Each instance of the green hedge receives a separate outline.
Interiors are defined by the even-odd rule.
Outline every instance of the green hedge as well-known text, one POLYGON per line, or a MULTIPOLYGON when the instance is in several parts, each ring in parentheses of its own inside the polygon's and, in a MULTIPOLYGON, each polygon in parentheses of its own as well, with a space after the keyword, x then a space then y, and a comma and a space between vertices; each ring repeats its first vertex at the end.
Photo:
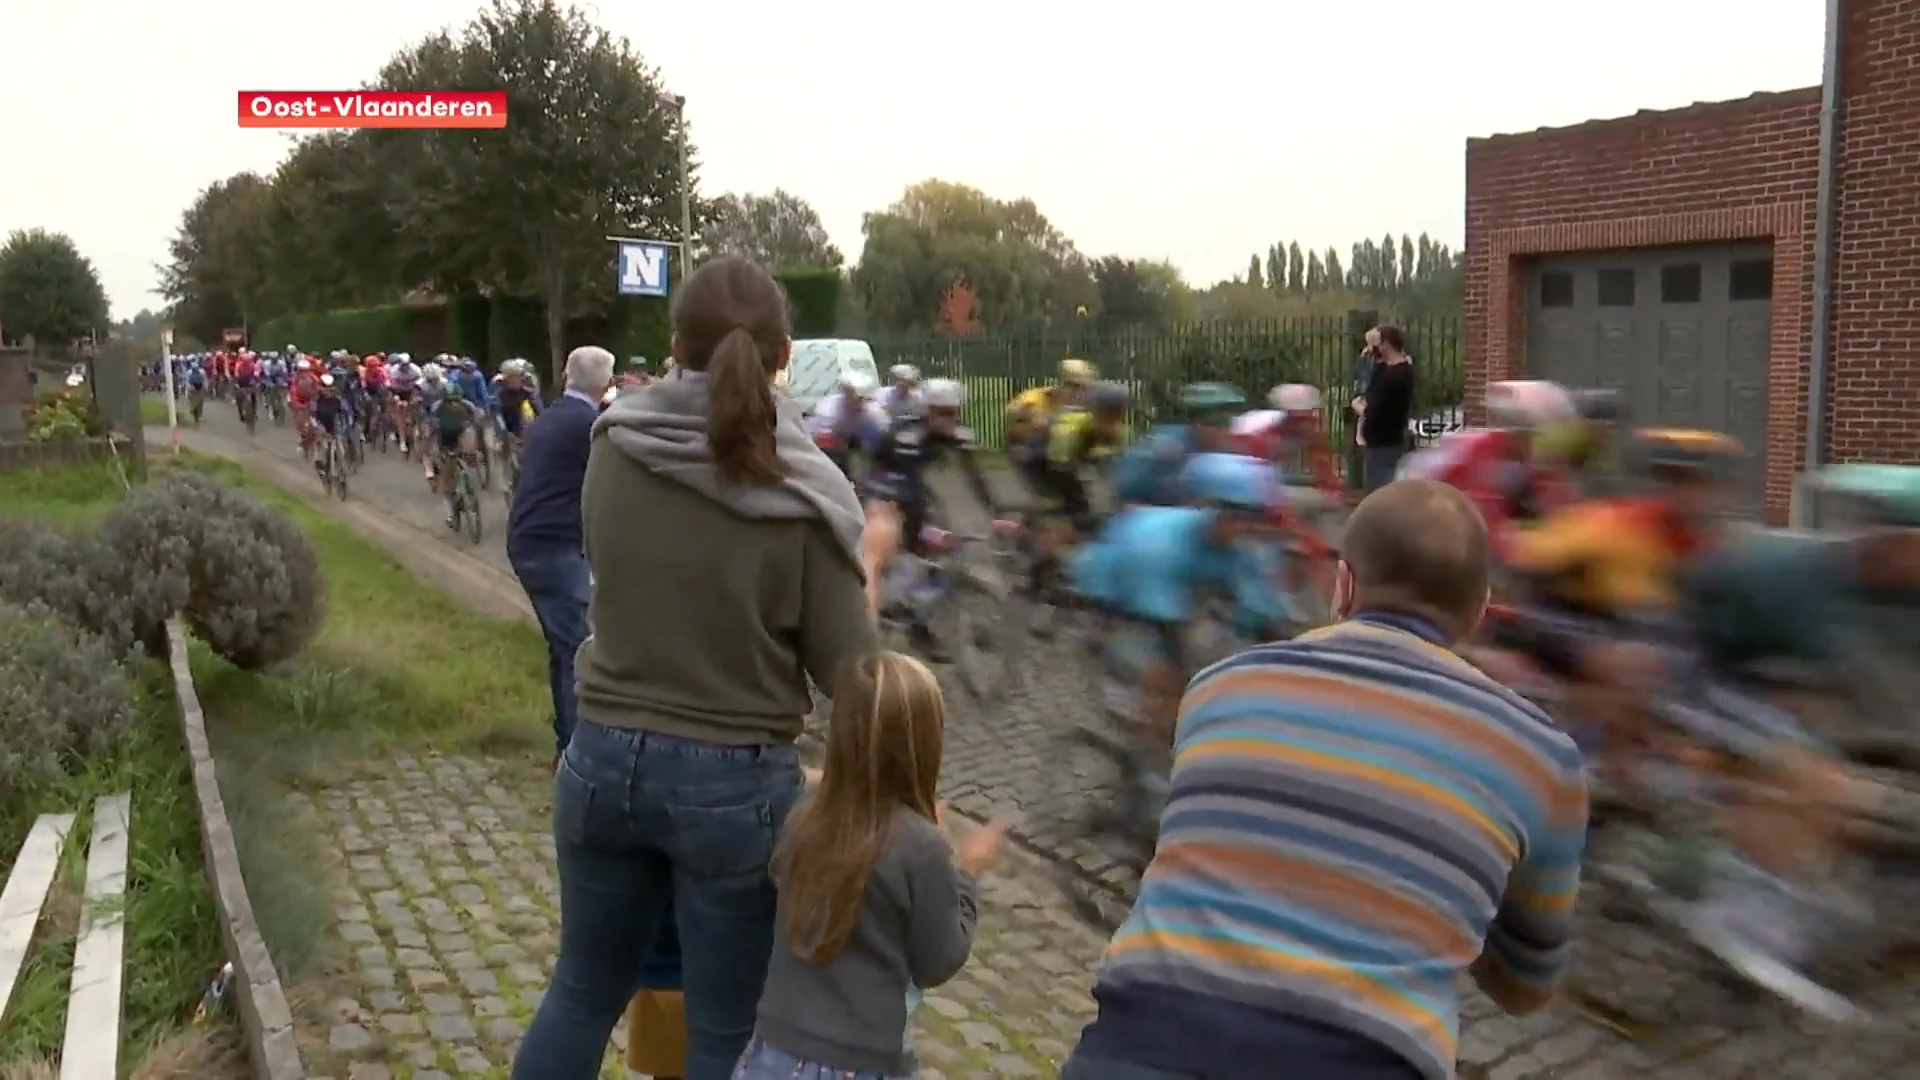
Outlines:
POLYGON ((346 349, 355 353, 380 352, 407 347, 412 335, 414 313, 399 304, 287 316, 268 321, 255 336, 255 347, 275 349, 291 343, 310 353, 325 353, 337 349, 346 349))
POLYGON ((838 321, 840 295, 843 279, 839 271, 792 271, 777 275, 787 293, 792 310, 793 328, 796 338, 834 337, 838 321))

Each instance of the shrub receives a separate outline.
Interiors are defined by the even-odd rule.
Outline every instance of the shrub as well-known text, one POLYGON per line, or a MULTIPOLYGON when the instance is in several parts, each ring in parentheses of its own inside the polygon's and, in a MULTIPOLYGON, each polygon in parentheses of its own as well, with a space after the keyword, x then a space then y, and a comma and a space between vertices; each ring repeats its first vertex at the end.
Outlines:
POLYGON ((106 641, 71 624, 43 605, 0 604, 0 770, 10 792, 28 792, 60 781, 76 767, 120 743, 134 731, 140 716, 132 677, 106 641))
POLYGON ((90 395, 74 393, 69 387, 38 400, 30 412, 28 419, 28 439, 34 442, 74 441, 104 435, 108 429, 108 424, 90 395))
POLYGON ((118 556, 127 576, 113 580, 115 589, 139 591, 142 581, 158 579, 167 591, 151 590, 140 600, 182 598, 177 608, 194 634, 229 662, 245 670, 261 670, 297 656, 319 631, 323 614, 323 583, 317 554, 297 524, 285 513, 208 477, 184 472, 137 490, 107 516, 101 530, 101 545, 118 556))
POLYGON ((8 554, 0 563, 0 601, 40 605, 100 639, 113 655, 127 660, 143 652, 162 656, 164 620, 185 603, 188 582, 180 566, 160 557, 129 561, 132 550, 105 543, 105 532, 91 536, 66 533, 44 524, 28 521, 0 521, 0 550, 8 554))

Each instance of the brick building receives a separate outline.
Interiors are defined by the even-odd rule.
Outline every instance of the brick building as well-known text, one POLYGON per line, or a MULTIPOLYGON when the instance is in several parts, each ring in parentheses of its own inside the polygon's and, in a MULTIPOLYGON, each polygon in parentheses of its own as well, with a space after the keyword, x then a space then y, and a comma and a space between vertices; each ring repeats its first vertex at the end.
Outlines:
MULTIPOLYGON (((1623 389, 1635 420, 1726 429, 1755 448, 1748 490, 1773 519, 1784 518, 1808 442, 1823 88, 1817 87, 1467 142, 1465 323, 1469 401, 1491 379, 1535 377, 1623 389)), ((1840 0, 1830 326, 1821 455, 1827 460, 1920 463, 1920 156, 1920 0, 1840 0)))

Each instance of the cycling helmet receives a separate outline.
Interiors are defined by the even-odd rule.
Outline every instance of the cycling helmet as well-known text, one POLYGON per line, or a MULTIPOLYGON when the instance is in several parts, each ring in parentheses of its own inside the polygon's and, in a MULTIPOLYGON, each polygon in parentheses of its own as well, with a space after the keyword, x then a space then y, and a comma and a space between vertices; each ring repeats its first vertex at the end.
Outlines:
POLYGON ((1323 401, 1319 389, 1311 385, 1290 383, 1274 386, 1268 397, 1269 404, 1274 408, 1286 412, 1310 412, 1319 410, 1323 401))
POLYGON ((1096 382, 1089 388, 1087 398, 1087 409, 1097 415, 1111 415, 1124 413, 1130 403, 1130 392, 1125 386, 1112 382, 1096 382))
POLYGON ((871 392, 874 388, 873 380, 864 372, 856 370, 848 370, 842 374, 838 382, 842 389, 863 395, 871 392))
POLYGON ((1070 385, 1078 385, 1092 381, 1096 376, 1096 372, 1092 365, 1083 360, 1070 358, 1061 361, 1059 373, 1060 382, 1070 385))
POLYGON ((463 390, 461 384, 457 382, 449 382, 445 388, 444 395, 447 400, 460 400, 463 396, 463 390))
POLYGON ((460 364, 462 370, 469 372, 478 371, 478 363, 472 357, 466 357, 461 359, 460 364))
POLYGON ((957 409, 963 407, 966 402, 965 388, 952 379, 937 378, 927 382, 921 389, 921 399, 924 406, 930 409, 957 409))
POLYGON ((299 351, 296 345, 288 344, 283 351, 284 355, 290 357, 295 356, 299 351))
POLYGON ((920 378, 920 372, 915 366, 903 363, 892 366, 888 373, 891 380, 902 382, 917 382, 920 378))
POLYGON ((410 353, 404 352, 400 352, 392 355, 390 359, 392 363, 403 364, 411 363, 412 359, 410 353))
POLYGON ((1183 468, 1181 485, 1191 497, 1204 504, 1246 510, 1264 510, 1272 505, 1275 495, 1275 479, 1272 467, 1261 459, 1245 455, 1221 453, 1204 453, 1191 456, 1183 468))
POLYGON ((436 381, 442 379, 444 375, 444 371, 438 363, 430 361, 422 367, 422 377, 430 381, 436 381))
POLYGON ((1243 407, 1245 403, 1244 393, 1238 388, 1229 384, 1214 382, 1205 382, 1187 385, 1182 392, 1182 403, 1189 411, 1203 415, 1233 412, 1243 407))
POLYGON ((335 378, 330 374, 322 374, 319 380, 320 386, 324 389, 329 389, 335 386, 335 378))
POLYGON ((1577 391, 1573 396, 1580 418, 1591 422, 1610 423, 1619 421, 1622 413, 1621 393, 1616 389, 1608 388, 1597 388, 1577 391))
POLYGON ((1634 433, 1630 456, 1644 471, 1667 474, 1708 473, 1718 472, 1743 453, 1744 448, 1738 440, 1718 432, 1690 429, 1646 429, 1634 433))
MULTIPOLYGON (((296 370, 303 372, 311 371, 312 364, 306 357, 302 356, 296 362, 296 370)), ((197 364, 200 362, 196 356, 191 362, 197 364)))
POLYGON ((1543 380, 1511 380, 1492 383, 1486 393, 1488 425, 1497 428, 1530 430, 1579 417, 1579 411, 1571 394, 1559 384, 1543 380))

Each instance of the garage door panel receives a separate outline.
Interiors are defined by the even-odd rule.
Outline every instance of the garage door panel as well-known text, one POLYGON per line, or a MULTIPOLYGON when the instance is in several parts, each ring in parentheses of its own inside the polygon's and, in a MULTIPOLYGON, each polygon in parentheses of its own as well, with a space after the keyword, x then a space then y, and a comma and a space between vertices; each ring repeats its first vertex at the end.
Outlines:
MULTIPOLYGON (((1620 390, 1632 421, 1724 430, 1756 449, 1764 445, 1770 345, 1770 247, 1750 245, 1649 249, 1548 257, 1533 265, 1527 297, 1527 368, 1533 377, 1554 379, 1578 387, 1609 386, 1620 390)), ((1763 472, 1756 462, 1748 479, 1751 497, 1759 500, 1763 472)))

